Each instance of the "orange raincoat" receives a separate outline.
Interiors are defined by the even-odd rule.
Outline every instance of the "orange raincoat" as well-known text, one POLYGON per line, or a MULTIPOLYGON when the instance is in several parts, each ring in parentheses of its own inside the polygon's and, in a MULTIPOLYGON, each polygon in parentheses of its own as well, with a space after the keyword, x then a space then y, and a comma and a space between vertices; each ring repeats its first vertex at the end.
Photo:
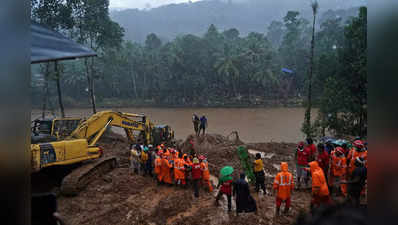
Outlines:
POLYGON ((170 175, 170 170, 172 167, 172 166, 169 162, 165 156, 161 161, 161 168, 160 177, 160 181, 162 181, 166 183, 172 184, 171 173, 170 175))
POLYGON ((204 184, 208 186, 209 190, 209 192, 212 192, 213 190, 213 188, 210 181, 210 175, 208 167, 208 162, 205 160, 201 162, 200 165, 202 173, 202 179, 204 184))
POLYGON ((273 187, 277 192, 277 198, 278 198, 284 201, 290 198, 291 196, 291 192, 294 188, 294 182, 293 175, 289 172, 288 171, 288 164, 285 162, 281 162, 281 172, 279 172, 276 176, 274 180, 273 187))
POLYGON ((329 191, 327 183, 323 171, 319 166, 318 162, 314 161, 313 161, 309 163, 311 175, 312 175, 312 193, 313 195, 322 197, 327 196, 329 195, 329 191))
POLYGON ((155 161, 155 167, 154 169, 155 175, 156 173, 160 182, 161 169, 161 167, 162 159, 160 158, 156 158, 155 161))
POLYGON ((355 148, 352 148, 349 153, 347 157, 347 159, 351 159, 350 160, 348 167, 348 173, 351 175, 355 169, 355 163, 354 163, 356 158, 358 157, 362 157, 365 161, 365 166, 367 169, 367 150, 360 152, 356 151, 355 148))
POLYGON ((344 176, 346 173, 346 159, 343 154, 341 157, 340 155, 340 157, 336 155, 336 152, 333 152, 332 155, 331 168, 331 172, 333 176, 338 177, 344 176))
POLYGON ((175 165, 174 168, 174 176, 175 180, 185 180, 185 175, 184 160, 179 158, 177 158, 176 160, 175 158, 174 165, 175 165))

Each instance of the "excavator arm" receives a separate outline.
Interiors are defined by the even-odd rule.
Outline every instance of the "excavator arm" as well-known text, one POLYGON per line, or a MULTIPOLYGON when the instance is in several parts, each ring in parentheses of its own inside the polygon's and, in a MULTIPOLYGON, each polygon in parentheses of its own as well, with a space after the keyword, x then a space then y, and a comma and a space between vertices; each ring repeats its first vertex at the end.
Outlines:
POLYGON ((126 132, 126 134, 130 141, 134 142, 135 138, 132 131, 142 131, 143 133, 146 144, 151 142, 151 131, 153 124, 148 121, 144 115, 127 113, 116 112, 112 111, 103 111, 95 114, 85 121, 78 126, 70 135, 69 139, 87 139, 89 146, 94 146, 109 126, 114 126, 124 128, 126 132))

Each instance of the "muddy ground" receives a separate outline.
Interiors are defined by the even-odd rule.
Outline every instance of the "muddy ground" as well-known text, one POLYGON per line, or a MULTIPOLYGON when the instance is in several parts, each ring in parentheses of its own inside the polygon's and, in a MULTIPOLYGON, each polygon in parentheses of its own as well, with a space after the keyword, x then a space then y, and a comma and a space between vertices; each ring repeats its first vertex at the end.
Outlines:
MULTIPOLYGON (((174 187, 158 186, 153 178, 140 175, 134 175, 129 172, 128 165, 128 155, 129 147, 124 138, 115 134, 102 138, 100 145, 106 149, 106 154, 120 157, 120 166, 100 179, 93 182, 76 197, 59 197, 59 211, 64 214, 71 224, 96 224, 100 225, 121 224, 206 224, 292 224, 300 211, 308 211, 311 194, 307 191, 298 191, 293 193, 291 210, 289 215, 274 219, 275 201, 275 196, 254 193, 254 187, 251 187, 251 192, 257 203, 258 215, 251 213, 237 216, 233 213, 227 213, 226 206, 226 199, 221 201, 221 206, 215 207, 214 202, 217 188, 211 193, 201 190, 199 199, 194 199, 192 188, 184 189, 174 187)), ((230 165, 235 168, 234 176, 240 172, 240 163, 236 151, 236 146, 243 145, 252 150, 263 152, 266 174, 268 174, 267 189, 271 190, 273 177, 278 171, 277 166, 282 161, 287 161, 292 172, 294 168, 292 160, 295 144, 289 143, 264 143, 246 144, 241 142, 238 137, 225 137, 220 135, 213 134, 200 137, 189 136, 184 142, 178 144, 185 152, 188 148, 188 140, 192 139, 198 152, 207 156, 211 173, 217 176, 223 166, 230 165)))

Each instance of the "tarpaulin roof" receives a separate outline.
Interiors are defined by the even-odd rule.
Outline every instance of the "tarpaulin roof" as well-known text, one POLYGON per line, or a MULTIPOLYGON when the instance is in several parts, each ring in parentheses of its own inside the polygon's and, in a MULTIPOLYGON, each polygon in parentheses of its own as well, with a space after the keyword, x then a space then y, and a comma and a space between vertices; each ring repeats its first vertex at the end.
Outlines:
POLYGON ((83 57, 88 57, 97 55, 94 51, 66 37, 60 33, 49 29, 31 20, 31 63, 37 63, 60 60, 73 59, 83 57))

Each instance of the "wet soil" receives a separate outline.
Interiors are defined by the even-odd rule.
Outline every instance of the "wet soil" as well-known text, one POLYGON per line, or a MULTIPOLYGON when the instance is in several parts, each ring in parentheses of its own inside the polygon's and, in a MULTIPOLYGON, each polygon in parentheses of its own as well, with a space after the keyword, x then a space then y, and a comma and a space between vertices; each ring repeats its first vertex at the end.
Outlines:
MULTIPOLYGON (((115 134, 103 137, 99 144, 104 147, 106 155, 114 155, 118 157, 120 163, 119 167, 92 183, 76 197, 59 196, 58 201, 60 213, 64 214, 70 224, 95 224, 99 225, 120 224, 202 224, 292 224, 295 219, 301 211, 307 211, 309 207, 310 193, 306 191, 296 191, 292 197, 292 207, 289 214, 278 219, 274 218, 275 206, 275 196, 254 193, 254 187, 251 187, 251 193, 257 203, 258 211, 257 215, 252 213, 235 215, 227 212, 226 199, 220 199, 221 206, 216 207, 214 203, 217 192, 216 187, 213 193, 209 193, 202 187, 199 198, 195 198, 191 186, 186 189, 159 185, 153 178, 131 173, 128 167, 129 146, 122 136, 115 134)), ((184 152, 189 150, 189 141, 193 140, 196 151, 207 156, 210 170, 213 175, 213 184, 216 185, 217 177, 220 169, 227 165, 233 166, 235 170, 235 177, 241 170, 239 159, 236 153, 236 146, 243 145, 255 152, 261 152, 268 157, 263 158, 266 172, 269 176, 267 182, 268 193, 271 193, 273 177, 278 172, 274 165, 278 165, 283 161, 289 162, 290 171, 294 171, 293 158, 293 150, 295 145, 291 143, 261 143, 245 144, 236 137, 225 137, 214 133, 200 137, 190 136, 185 140, 180 142, 180 147, 184 152)))

